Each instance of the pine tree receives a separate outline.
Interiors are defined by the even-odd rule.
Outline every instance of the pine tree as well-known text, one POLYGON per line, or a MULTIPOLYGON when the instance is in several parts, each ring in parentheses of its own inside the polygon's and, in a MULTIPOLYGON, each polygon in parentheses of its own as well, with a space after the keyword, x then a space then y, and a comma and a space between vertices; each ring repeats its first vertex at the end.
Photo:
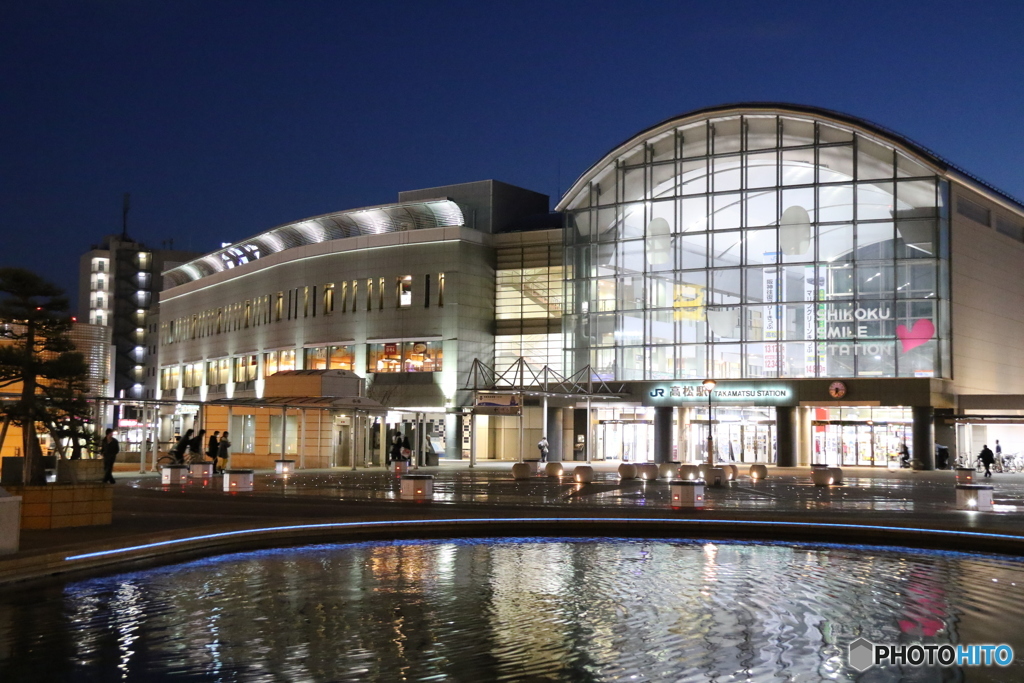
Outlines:
POLYGON ((50 427, 67 422, 71 413, 78 417, 82 414, 81 391, 88 370, 83 356, 75 352, 68 336, 72 320, 67 316, 68 302, 60 289, 29 270, 9 267, 0 269, 0 318, 3 322, 0 337, 7 342, 0 345, 0 388, 21 383, 20 399, 2 404, 0 411, 22 430, 25 463, 24 482, 30 485, 46 484, 45 469, 36 428, 38 424, 50 427))

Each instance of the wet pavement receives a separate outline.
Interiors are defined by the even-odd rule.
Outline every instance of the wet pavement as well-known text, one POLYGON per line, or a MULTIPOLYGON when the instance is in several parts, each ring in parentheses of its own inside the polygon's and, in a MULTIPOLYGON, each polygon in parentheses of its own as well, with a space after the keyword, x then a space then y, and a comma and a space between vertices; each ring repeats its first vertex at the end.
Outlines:
POLYGON ((183 485, 163 486, 157 473, 140 474, 120 465, 115 486, 113 524, 109 526, 22 532, 20 553, 0 557, 0 581, 5 562, 99 548, 129 546, 153 538, 184 538, 226 529, 254 529, 300 523, 352 521, 369 522, 466 518, 575 517, 688 519, 808 524, 879 525, 912 529, 970 531, 1023 537, 1019 544, 1024 555, 1024 474, 998 474, 977 482, 993 484, 995 509, 991 512, 972 512, 956 509, 953 471, 920 472, 874 468, 845 468, 842 486, 818 487, 811 484, 809 468, 769 468, 769 478, 756 482, 746 475, 747 465, 740 465, 740 479, 722 488, 707 487, 704 509, 672 509, 668 481, 619 480, 616 463, 594 463, 594 482, 577 485, 569 474, 576 463, 563 463, 566 473, 561 477, 536 476, 519 482, 511 477, 511 462, 483 462, 470 469, 467 462, 444 462, 439 466, 417 470, 434 476, 434 500, 428 503, 399 500, 399 479, 382 468, 351 470, 304 470, 287 477, 268 471, 257 471, 253 492, 223 492, 221 476, 190 480, 183 485))

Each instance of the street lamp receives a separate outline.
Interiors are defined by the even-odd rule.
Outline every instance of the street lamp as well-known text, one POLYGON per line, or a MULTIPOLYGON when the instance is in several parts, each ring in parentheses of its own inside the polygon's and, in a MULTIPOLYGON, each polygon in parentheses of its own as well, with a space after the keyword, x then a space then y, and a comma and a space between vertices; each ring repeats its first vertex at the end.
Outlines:
POLYGON ((708 397, 709 410, 708 415, 707 457, 707 464, 709 468, 714 466, 713 442, 712 429, 713 418, 712 397, 712 392, 718 383, 713 379, 705 379, 702 384, 708 397))

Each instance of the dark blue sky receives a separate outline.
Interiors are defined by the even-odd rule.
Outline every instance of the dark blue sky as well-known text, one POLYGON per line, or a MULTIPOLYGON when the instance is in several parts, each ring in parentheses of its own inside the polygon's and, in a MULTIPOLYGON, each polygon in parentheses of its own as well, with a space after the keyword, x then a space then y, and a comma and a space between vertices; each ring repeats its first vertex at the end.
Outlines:
POLYGON ((395 201, 398 191, 493 177, 556 196, 612 146, 660 120, 701 107, 739 101, 781 101, 815 105, 863 117, 903 134, 1011 194, 1024 197, 1024 42, 1024 3, 1016 2, 518 2, 338 2, 135 0, 11 0, 0 5, 0 229, 5 240, 0 265, 21 265, 40 271, 75 294, 78 256, 106 233, 120 232, 122 192, 132 192, 129 234, 154 246, 172 237, 176 247, 208 250, 287 221, 336 210, 395 201))

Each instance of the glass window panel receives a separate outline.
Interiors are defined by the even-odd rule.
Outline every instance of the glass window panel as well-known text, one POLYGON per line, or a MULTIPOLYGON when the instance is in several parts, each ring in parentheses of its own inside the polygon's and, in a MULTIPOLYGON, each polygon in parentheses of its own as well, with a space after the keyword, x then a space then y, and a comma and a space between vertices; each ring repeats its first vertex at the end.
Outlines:
POLYGON ((746 288, 744 301, 752 303, 782 300, 779 291, 779 272, 777 267, 757 268, 749 267, 744 269, 744 276, 746 288))
POLYGON ((597 311, 611 311, 616 309, 616 293, 615 280, 611 278, 604 278, 591 281, 592 293, 591 299, 595 302, 591 309, 597 311))
POLYGON ((622 201, 627 202, 635 202, 646 198, 644 181, 647 170, 644 166, 639 168, 628 169, 624 171, 624 184, 622 201))
POLYGON ((631 240, 618 243, 618 266, 620 270, 638 272, 642 273, 644 271, 645 251, 645 245, 644 240, 631 240))
POLYGON ((620 219, 620 239, 642 238, 646 235, 644 229, 646 225, 644 209, 645 209, 645 204, 641 202, 625 205, 620 210, 621 214, 620 219))
POLYGON ((591 189, 589 183, 587 186, 583 187, 571 201, 568 206, 568 210, 574 210, 588 208, 590 205, 590 201, 591 189))
POLYGON ((825 353, 826 363, 824 375, 830 377, 853 377, 855 373, 856 350, 853 344, 848 342, 830 342, 825 345, 825 353))
MULTIPOLYGON (((677 273, 671 305, 675 313, 675 319, 685 324, 697 322, 703 323, 705 317, 706 271, 702 270, 677 273)), ((686 341, 696 341, 696 339, 683 340, 686 341)), ((663 304, 656 302, 659 306, 663 304)))
POLYGON ((617 379, 625 381, 638 380, 642 380, 644 372, 645 350, 644 346, 635 346, 631 347, 625 347, 617 349, 618 363, 618 368, 617 379))
POLYGON ((712 267, 735 267, 741 265, 742 237, 744 233, 737 231, 729 231, 731 232, 717 233, 713 234, 713 244, 712 267))
POLYGON ((647 294, 646 298, 639 292, 634 305, 628 307, 641 309, 649 307, 665 308, 673 306, 676 292, 675 274, 666 274, 666 276, 650 277, 646 278, 647 288, 647 294))
POLYGON ((585 211, 570 212, 567 216, 570 238, 577 244, 584 244, 590 241, 592 237, 593 222, 590 211, 584 210, 585 211))
POLYGON ((681 214, 682 228, 684 232, 688 232, 703 231, 708 229, 707 197, 703 195, 695 197, 687 197, 682 199, 680 204, 681 208, 681 214))
POLYGON ((815 162, 813 149, 801 149, 797 150, 786 150, 782 151, 781 170, 781 179, 782 185, 808 185, 815 182, 815 162))
POLYGON ((675 325, 673 309, 662 309, 660 310, 648 310, 647 317, 649 330, 646 341, 650 344, 670 344, 674 343, 674 333, 675 325))
POLYGON ((647 374, 647 378, 652 380, 665 379, 672 379, 675 377, 674 346, 656 346, 649 349, 649 362, 647 374))
POLYGON ((742 194, 738 193, 732 193, 724 195, 715 195, 712 197, 714 208, 713 228, 716 230, 739 228, 741 226, 742 214, 742 194))
POLYGON ((682 195, 703 194, 708 191, 708 182, 707 159, 701 158, 681 162, 682 174, 680 191, 682 195))
POLYGON ((706 122, 701 122, 695 125, 683 128, 680 132, 683 139, 682 148, 682 156, 686 158, 706 155, 708 153, 707 144, 707 129, 706 122))
POLYGON ((825 183, 836 182, 851 182, 854 176, 853 163, 853 148, 851 144, 842 146, 826 147, 819 148, 819 182, 825 183))
POLYGON ((818 227, 818 249, 819 253, 818 260, 829 262, 839 259, 852 259, 854 233, 852 224, 842 224, 840 225, 824 225, 818 227))
POLYGON ((741 156, 737 155, 735 156, 714 158, 712 161, 714 170, 713 172, 712 187, 713 191, 718 192, 739 190, 741 186, 741 156))
POLYGON ((726 307, 711 307, 706 311, 707 319, 711 332, 716 340, 737 341, 741 339, 743 324, 742 318, 743 308, 739 306, 730 306, 726 307))
POLYGON ((897 205, 898 215, 905 215, 904 211, 908 208, 923 209, 931 209, 929 212, 916 214, 914 217, 935 216, 936 201, 935 180, 932 178, 924 180, 901 181, 897 183, 897 205))
POLYGON ((890 259, 894 257, 893 240, 894 234, 893 223, 888 222, 884 223, 866 223, 857 225, 857 240, 856 259, 861 260, 869 260, 890 259))
POLYGON ((781 376, 798 378, 815 376, 816 346, 813 342, 801 343, 790 342, 779 345, 782 358, 782 369, 781 376))
POLYGON ((589 319, 590 327, 590 335, 591 345, 596 346, 614 346, 616 343, 616 314, 612 313, 592 314, 589 319))
POLYGON ((763 341, 765 338, 765 321, 777 313, 777 306, 746 306, 744 313, 744 323, 743 338, 747 341, 763 341))
POLYGON ((680 267, 684 269, 706 268, 708 264, 707 241, 709 236, 705 233, 691 235, 687 234, 680 237, 680 267))
POLYGON ((777 192, 773 190, 763 190, 759 191, 746 193, 747 220, 746 225, 751 227, 774 226, 778 224, 777 203, 777 192))
POLYGON ((655 165, 652 169, 652 190, 649 196, 653 198, 672 197, 677 194, 677 188, 678 177, 676 164, 672 163, 655 165))
POLYGON ((591 351, 590 364, 596 376, 599 378, 607 380, 615 378, 615 348, 609 348, 607 349, 596 349, 591 351))
POLYGON ((759 149, 769 149, 777 147, 777 118, 773 116, 771 117, 747 117, 745 120, 746 124, 747 142, 746 149, 750 150, 759 149))
POLYGON ((745 231, 746 255, 746 263, 751 264, 767 264, 776 263, 778 258, 777 229, 763 229, 761 230, 749 230, 745 231))
POLYGON ((921 261, 917 262, 897 262, 897 273, 896 296, 900 298, 934 298, 936 294, 936 265, 934 261, 921 261))
POLYGON ((778 183, 778 158, 777 153, 773 151, 746 155, 746 188, 775 187, 778 183))
POLYGON ((646 159, 646 144, 640 144, 629 151, 620 158, 623 166, 635 166, 644 164, 646 159))
POLYGON ((781 286, 777 301, 804 301, 807 297, 806 289, 811 285, 805 281, 814 276, 814 267, 809 265, 787 265, 780 268, 781 286))
POLYGON ((814 143, 814 125, 813 121, 781 117, 782 137, 782 145, 786 147, 810 145, 814 143))
POLYGON ((706 371, 705 360, 706 348, 702 345, 684 345, 677 348, 677 357, 678 361, 677 372, 677 378, 696 378, 707 377, 706 371))
POLYGON ((597 239, 602 242, 613 241, 619 238, 618 222, 619 212, 616 208, 603 208, 598 210, 597 215, 597 239))
POLYGON ((814 227, 808 222, 802 222, 794 224, 784 224, 779 227, 780 239, 780 248, 782 261, 786 263, 814 262, 815 258, 814 227))
MULTIPOLYGON (((676 200, 665 200, 650 203, 650 220, 662 219, 669 225, 669 233, 677 233, 676 210, 678 203, 676 200)), ((648 234, 650 234, 650 222, 648 228, 648 234)))
POLYGON ((712 350, 713 375, 717 378, 742 378, 743 364, 742 346, 739 344, 713 344, 712 350))
POLYGON ((740 120, 737 116, 736 118, 713 120, 711 124, 714 135, 713 142, 715 154, 719 154, 740 151, 741 147, 740 126, 740 120))
POLYGON ((595 191, 594 194, 598 205, 608 205, 616 203, 617 199, 617 181, 618 169, 611 163, 607 168, 603 169, 595 178, 593 182, 595 191))
POLYGON ((823 222, 842 221, 852 221, 854 216, 854 190, 852 185, 832 185, 818 187, 819 215, 819 220, 823 222))
POLYGON ((833 263, 821 267, 820 274, 823 278, 824 291, 820 294, 819 298, 826 299, 845 299, 853 296, 854 276, 853 265, 849 263, 833 263))
POLYGON ((814 192, 814 188, 800 188, 798 189, 786 189, 782 191, 781 202, 781 207, 782 215, 785 216, 787 211, 792 207, 798 206, 804 209, 807 213, 810 221, 814 222, 816 219, 814 192))
POLYGON ((857 142, 858 155, 857 174, 859 180, 881 179, 892 178, 894 174, 894 150, 865 137, 858 135, 857 142))
POLYGON ((741 289, 742 271, 737 268, 716 270, 712 271, 712 282, 711 305, 738 304, 741 299, 741 289))
POLYGON ((865 342, 855 344, 857 363, 857 377, 895 377, 895 344, 891 342, 876 341, 878 342, 865 342))
POLYGON ((898 302, 896 307, 897 337, 896 346, 900 376, 939 376, 936 355, 938 346, 935 340, 937 326, 936 301, 909 301, 898 302))
POLYGON ((892 213, 895 202, 893 183, 876 183, 860 184, 856 186, 857 202, 857 220, 888 220, 892 218, 892 213))
POLYGON ((330 346, 329 369, 335 369, 354 370, 354 347, 350 345, 344 346, 330 346))
POLYGON ((877 298, 890 297, 894 295, 893 270, 892 265, 858 265, 855 276, 856 280, 857 293, 859 297, 870 297, 877 298))
POLYGON ((819 123, 819 142, 823 144, 847 142, 852 141, 854 134, 850 131, 825 124, 819 123))
POLYGON ((676 132, 673 130, 662 134, 650 140, 654 162, 660 162, 670 160, 675 158, 676 138, 676 132))
POLYGON ((932 172, 928 170, 925 166, 901 153, 897 152, 896 156, 897 172, 897 177, 901 178, 906 177, 916 177, 932 175, 932 172))
POLYGON ((896 224, 898 241, 897 246, 897 258, 934 258, 936 254, 936 221, 927 220, 899 220, 896 224))
MULTIPOLYGON (((624 276, 617 278, 618 287, 617 292, 616 306, 618 310, 625 310, 642 309, 646 306, 644 294, 644 277, 637 275, 633 276, 624 276)), ((653 298, 657 298, 656 293, 653 298)))
POLYGON ((745 377, 757 378, 778 377, 778 344, 774 343, 766 344, 754 343, 744 345, 745 363, 745 377), (766 360, 766 353, 769 357, 766 360))

